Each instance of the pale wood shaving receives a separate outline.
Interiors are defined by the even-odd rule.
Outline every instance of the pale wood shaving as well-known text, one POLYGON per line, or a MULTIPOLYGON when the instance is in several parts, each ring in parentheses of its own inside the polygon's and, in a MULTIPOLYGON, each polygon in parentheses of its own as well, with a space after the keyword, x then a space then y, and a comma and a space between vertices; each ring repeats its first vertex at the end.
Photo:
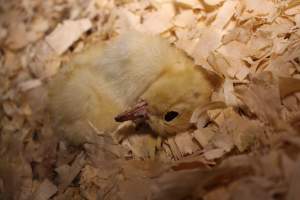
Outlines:
POLYGON ((276 8, 274 3, 270 1, 266 0, 244 0, 247 11, 252 12, 252 15, 259 15, 257 16, 263 15, 267 15, 267 14, 271 16, 276 12, 276 8))
POLYGON ((174 139, 175 138, 169 138, 166 142, 167 145, 169 146, 170 150, 172 153, 173 158, 176 160, 180 159, 182 156, 182 155, 177 145, 176 144, 176 143, 174 139))
POLYGON ((48 180, 47 179, 43 181, 35 193, 32 199, 35 200, 47 200, 51 198, 51 196, 53 196, 57 191, 57 187, 52 183, 48 180))
POLYGON ((201 128, 203 129, 198 129, 195 131, 193 133, 194 138, 197 140, 202 147, 206 147, 208 145, 215 135, 216 134, 214 129, 210 128, 201 128))
MULTIPOLYGON (((221 74, 226 77, 230 75, 228 72, 231 67, 229 62, 227 61, 223 55, 217 52, 214 52, 209 55, 208 60, 209 64, 213 67, 214 70, 220 74, 221 74)), ((232 78, 232 75, 231 76, 232 78)))
POLYGON ((59 175, 60 180, 61 182, 58 188, 60 192, 62 192, 68 187, 81 170, 82 166, 83 168, 85 156, 84 153, 82 153, 78 155, 70 167, 70 165, 62 165, 58 168, 56 170, 59 175))
POLYGON ((177 3, 189 8, 202 8, 202 6, 198 0, 175 0, 176 2, 177 3))
POLYGON ((175 14, 174 12, 174 8, 172 4, 163 4, 161 8, 157 11, 149 14, 145 16, 144 22, 142 25, 142 30, 150 33, 155 34, 162 33, 166 31, 172 27, 172 23, 171 22, 175 14))
POLYGON ((226 152, 230 152, 234 147, 234 142, 231 136, 226 134, 216 134, 214 137, 212 142, 214 146, 218 147, 216 148, 221 148, 226 152))
POLYGON ((199 60, 204 59, 206 59, 209 55, 209 53, 213 51, 219 47, 222 36, 222 31, 216 28, 212 27, 205 29, 201 35, 198 41, 194 51, 192 55, 196 62, 199 62, 199 60))
POLYGON ((156 148, 157 143, 156 138, 152 137, 151 135, 140 132, 140 133, 129 138, 123 142, 123 145, 128 147, 132 152, 135 157, 143 159, 151 158, 153 159, 155 154, 156 148))
POLYGON ((299 14, 300 10, 300 5, 296 5, 298 6, 292 7, 290 8, 285 10, 285 14, 288 15, 292 15, 299 14))
POLYGON ((5 44, 9 46, 9 48, 17 50, 18 49, 24 48, 28 43, 27 38, 26 27, 24 23, 20 22, 18 23, 14 23, 10 24, 9 28, 8 33, 10 36, 6 39, 5 44))
POLYGON ((4 101, 2 107, 3 105, 3 109, 5 113, 9 116, 13 116, 17 111, 18 109, 16 104, 11 101, 4 101))
POLYGON ((211 6, 214 6, 219 4, 223 2, 225 0, 204 0, 205 3, 211 6))
POLYGON ((33 79, 35 80, 30 80, 20 83, 19 86, 21 90, 21 91, 25 92, 29 90, 37 87, 42 85, 42 83, 40 79, 33 79))
POLYGON ((1 41, 5 40, 8 34, 8 30, 5 28, 1 26, 0 29, 0 41, 1 41))
POLYGON ((186 10, 182 12, 175 17, 174 22, 173 22, 176 26, 185 28, 186 27, 190 27, 196 23, 196 17, 193 12, 192 10, 186 10))
POLYGON ((288 96, 282 100, 284 106, 288 108, 290 111, 297 110, 298 106, 297 98, 295 96, 291 95, 289 96, 288 96))
POLYGON ((66 51, 75 41, 79 39, 81 35, 92 27, 91 21, 88 19, 79 19, 81 20, 73 21, 66 21, 62 24, 58 25, 54 31, 49 35, 45 38, 46 41, 55 52, 59 55, 66 51))
POLYGON ((229 79, 225 79, 224 86, 224 93, 225 101, 226 105, 229 105, 233 106, 238 105, 238 101, 234 93, 234 91, 233 82, 229 79))
POLYGON ((224 26, 228 23, 230 19, 234 14, 235 10, 235 6, 237 5, 238 1, 234 1, 230 0, 229 1, 225 1, 221 8, 219 10, 215 20, 214 21, 211 25, 211 26, 217 28, 215 29, 220 29, 224 28, 224 26))
MULTIPOLYGON (((254 144, 256 138, 260 131, 260 126, 257 122, 249 121, 244 119, 234 112, 232 108, 229 108, 223 111, 225 116, 224 122, 222 125, 222 130, 223 130, 225 134, 227 134, 231 135, 234 143, 240 151, 244 151, 248 149, 250 146, 254 144)), ((229 144, 229 148, 230 150, 230 146, 229 144)))
POLYGON ((222 157, 225 153, 224 149, 221 148, 218 148, 214 149, 205 151, 203 155, 204 155, 204 157, 208 160, 214 160, 222 157))
POLYGON ((125 9, 120 9, 118 12, 119 19, 116 23, 115 27, 119 32, 123 32, 129 29, 141 30, 142 32, 142 28, 140 23, 141 17, 125 9))
POLYGON ((183 157, 184 156, 189 155, 196 151, 196 150, 200 148, 193 142, 192 137, 189 133, 183 133, 176 135, 174 139, 177 146, 183 157))

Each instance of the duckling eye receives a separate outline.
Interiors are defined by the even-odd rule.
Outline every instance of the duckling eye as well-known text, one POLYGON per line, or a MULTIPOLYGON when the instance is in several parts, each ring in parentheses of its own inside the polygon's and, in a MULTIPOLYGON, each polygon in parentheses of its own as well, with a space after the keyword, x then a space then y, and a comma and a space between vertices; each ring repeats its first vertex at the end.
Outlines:
POLYGON ((164 120, 168 122, 169 122, 176 118, 179 114, 178 112, 174 111, 170 111, 166 113, 164 117, 164 120))

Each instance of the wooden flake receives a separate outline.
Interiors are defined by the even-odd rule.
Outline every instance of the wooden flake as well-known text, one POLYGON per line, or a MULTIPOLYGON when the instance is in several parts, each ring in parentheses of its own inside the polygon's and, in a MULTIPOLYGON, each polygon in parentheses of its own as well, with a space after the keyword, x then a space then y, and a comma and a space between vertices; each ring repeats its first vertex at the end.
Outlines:
POLYGON ((229 1, 225 1, 223 5, 219 10, 215 20, 214 21, 211 26, 212 26, 218 29, 223 29, 224 27, 229 21, 234 14, 236 5, 237 5, 238 1, 227 0, 229 1))
POLYGON ((205 3, 211 6, 215 6, 223 2, 225 0, 204 0, 205 3))
POLYGON ((176 26, 183 27, 190 27, 196 23, 196 18, 192 10, 186 10, 184 11, 183 11, 174 18, 174 22, 173 22, 176 26))
POLYGON ((196 151, 198 149, 197 145, 193 142, 192 137, 189 133, 181 133, 183 134, 178 134, 174 139, 177 146, 179 150, 183 156, 189 155, 196 151))
POLYGON ((51 46, 58 55, 60 55, 66 51, 73 43, 79 39, 81 35, 92 27, 91 21, 88 19, 82 19, 74 21, 70 20, 65 21, 61 24, 59 24, 53 32, 45 38, 46 42, 51 46))
POLYGON ((215 148, 217 149, 208 150, 205 152, 204 153, 204 157, 208 160, 214 160, 222 157, 225 153, 225 151, 224 150, 220 148, 215 148))
POLYGON ((174 12, 174 8, 172 4, 164 4, 158 11, 150 13, 145 16, 144 22, 142 25, 142 30, 149 33, 156 34, 162 33, 166 31, 172 27, 172 25, 171 21, 173 18, 175 14, 174 12))
POLYGON ((53 196, 57 191, 57 187, 47 179, 46 180, 45 179, 34 194, 33 199, 34 200, 47 200, 51 198, 51 196, 53 196))
POLYGON ((193 132, 193 134, 194 138, 198 141, 203 148, 207 146, 215 135, 216 134, 214 130, 212 130, 214 129, 209 127, 207 128, 197 129, 197 130, 193 132))
POLYGON ((175 0, 176 2, 177 3, 186 7, 191 8, 202 8, 202 5, 200 4, 198 0, 175 0))
POLYGON ((22 91, 24 92, 34 88, 40 86, 42 83, 40 79, 32 79, 34 80, 30 80, 20 83, 19 86, 21 90, 22 91))
POLYGON ((211 52, 218 48, 221 42, 222 35, 222 31, 213 27, 209 27, 204 30, 199 39, 192 55, 196 61, 197 62, 198 60, 205 59, 209 56, 210 52, 211 52))

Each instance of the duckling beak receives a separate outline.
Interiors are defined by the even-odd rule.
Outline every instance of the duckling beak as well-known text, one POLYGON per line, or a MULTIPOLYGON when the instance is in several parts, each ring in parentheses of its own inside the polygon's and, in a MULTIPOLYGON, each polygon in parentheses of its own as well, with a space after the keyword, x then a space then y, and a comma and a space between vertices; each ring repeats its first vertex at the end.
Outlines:
POLYGON ((127 110, 122 113, 121 113, 114 118, 116 122, 122 122, 131 120, 134 121, 144 121, 148 119, 149 119, 148 112, 148 103, 144 100, 139 100, 136 105, 134 105, 131 109, 127 110))

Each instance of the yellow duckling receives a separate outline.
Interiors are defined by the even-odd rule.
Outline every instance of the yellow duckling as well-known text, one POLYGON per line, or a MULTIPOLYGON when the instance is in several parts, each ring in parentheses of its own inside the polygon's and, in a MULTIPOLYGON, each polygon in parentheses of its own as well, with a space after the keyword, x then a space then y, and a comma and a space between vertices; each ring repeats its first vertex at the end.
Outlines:
POLYGON ((64 72, 59 73, 49 84, 49 108, 55 130, 71 140, 83 137, 92 130, 97 130, 103 132, 110 132, 116 129, 118 122, 129 120, 145 120, 155 132, 161 135, 171 135, 186 130, 190 127, 189 120, 194 109, 199 106, 208 102, 213 91, 220 83, 218 76, 194 64, 192 60, 181 51, 173 47, 166 41, 158 36, 154 36, 136 32, 130 31, 105 44, 96 44, 76 55, 67 65, 64 72))

